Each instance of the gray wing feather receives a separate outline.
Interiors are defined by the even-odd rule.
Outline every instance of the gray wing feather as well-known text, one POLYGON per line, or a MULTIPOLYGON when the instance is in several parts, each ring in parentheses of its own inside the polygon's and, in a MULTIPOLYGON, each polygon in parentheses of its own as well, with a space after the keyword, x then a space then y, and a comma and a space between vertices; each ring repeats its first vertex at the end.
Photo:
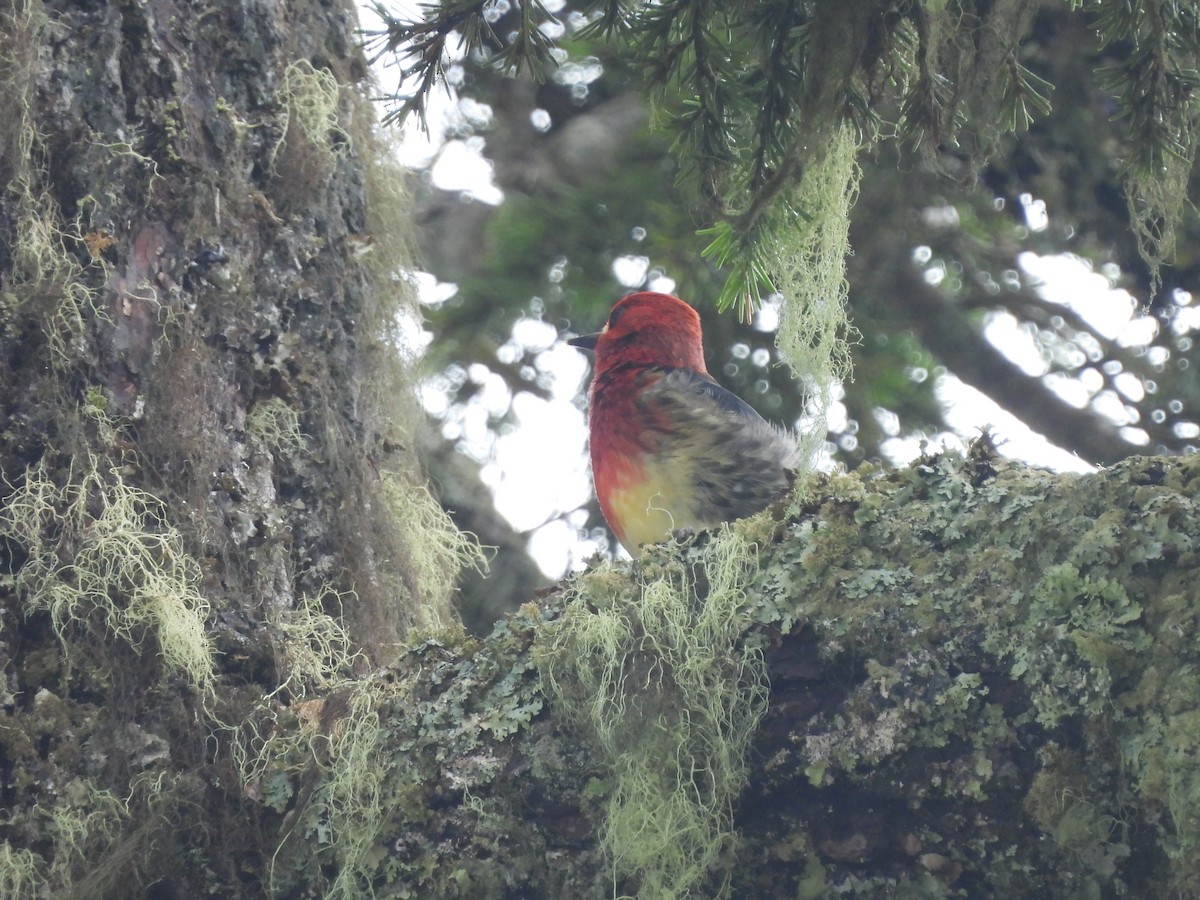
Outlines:
POLYGON ((708 378, 689 369, 662 369, 662 376, 642 393, 640 403, 647 408, 651 420, 658 417, 679 425, 659 435, 659 454, 691 469, 690 477, 695 486, 696 513, 705 525, 747 516, 762 509, 789 488, 792 470, 800 464, 800 453, 794 437, 768 423, 747 403, 708 378))

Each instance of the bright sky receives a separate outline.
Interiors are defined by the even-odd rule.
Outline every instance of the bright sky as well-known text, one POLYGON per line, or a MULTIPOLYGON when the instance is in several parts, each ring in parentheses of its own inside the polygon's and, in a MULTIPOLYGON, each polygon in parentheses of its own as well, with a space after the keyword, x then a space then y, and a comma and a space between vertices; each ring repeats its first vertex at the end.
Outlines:
MULTIPOLYGON (((552 325, 530 318, 514 320, 510 341, 497 351, 511 361, 531 352, 538 375, 549 375, 550 399, 523 392, 512 397, 504 380, 481 364, 451 376, 471 380, 479 387, 461 417, 444 420, 443 433, 483 464, 482 477, 494 494, 496 507, 518 531, 529 532, 529 550, 547 576, 556 578, 579 567, 604 543, 603 534, 581 534, 587 515, 579 508, 591 494, 586 448, 586 421, 579 399, 586 386, 589 362, 585 354, 562 343, 552 325), (504 412, 511 403, 517 427, 499 435, 488 428, 489 419, 504 412)), ((1031 431, 1018 419, 952 375, 931 373, 951 430, 924 441, 896 436, 883 446, 892 464, 904 465, 930 449, 961 449, 984 429, 991 428, 1003 455, 1058 470, 1089 471, 1092 467, 1031 431)), ((1111 289, 1109 278, 1074 256, 1039 256, 1027 252, 1017 261, 1026 275, 1039 281, 1043 298, 1074 312, 1107 337, 1125 346, 1147 345, 1156 334, 1156 320, 1139 313, 1136 301, 1127 292, 1111 289)), ((492 204, 501 203, 504 195, 493 185, 484 137, 432 141, 409 124, 400 151, 405 165, 427 169, 434 186, 492 204)), ((1089 404, 1108 415, 1133 442, 1145 441, 1145 434, 1134 425, 1128 404, 1140 400, 1137 378, 1119 387, 1126 396, 1106 388, 1094 369, 1078 378, 1060 377, 1050 385, 1067 402, 1078 407, 1089 404)), ((1046 375, 1050 369, 1032 331, 1007 313, 995 313, 986 325, 986 338, 1029 375, 1046 375)), ((485 123, 491 111, 472 102, 453 105, 443 93, 431 105, 429 119, 436 133, 443 133, 455 116, 485 123)), ((448 409, 445 376, 436 376, 423 385, 422 401, 430 413, 441 417, 448 409)), ((625 256, 614 262, 614 274, 622 284, 636 287, 645 275, 647 260, 625 256)), ((1029 229, 1045 229, 1050 214, 1041 200, 1024 196, 1021 200, 1029 229)), ((439 302, 453 293, 454 287, 422 275, 419 280, 423 302, 439 302)), ((838 404, 830 411, 831 426, 845 421, 846 410, 838 404)), ((880 421, 884 428, 899 431, 899 422, 880 421)), ((670 281, 653 287, 670 291, 670 281)), ((913 255, 920 262, 921 247, 913 255)))

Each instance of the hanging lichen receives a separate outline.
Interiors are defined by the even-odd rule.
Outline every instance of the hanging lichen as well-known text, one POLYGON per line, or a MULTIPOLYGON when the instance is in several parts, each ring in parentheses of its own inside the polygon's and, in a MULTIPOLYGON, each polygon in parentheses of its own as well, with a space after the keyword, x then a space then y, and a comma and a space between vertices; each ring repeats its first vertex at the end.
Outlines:
POLYGON ((28 613, 47 611, 69 660, 74 642, 87 634, 89 624, 100 624, 108 634, 140 649, 151 641, 169 671, 180 675, 204 696, 213 692, 214 658, 204 622, 210 607, 198 591, 200 566, 184 549, 180 533, 167 522, 165 508, 158 499, 126 483, 118 469, 105 470, 98 459, 90 455, 64 477, 52 478, 43 462, 27 470, 0 512, 0 536, 21 548, 26 557, 13 581, 28 613))
POLYGON ((850 252, 849 237, 850 216, 860 173, 857 161, 859 143, 851 129, 843 127, 830 143, 824 159, 807 170, 796 192, 809 214, 795 217, 791 228, 778 230, 778 240, 763 252, 780 292, 786 297, 777 336, 778 349, 794 374, 806 387, 807 398, 804 422, 800 431, 805 458, 812 461, 826 434, 826 419, 837 385, 851 374, 849 343, 855 335, 847 315, 846 258, 850 252))
POLYGON ((731 864, 736 843, 731 822, 732 804, 743 784, 744 754, 767 699, 760 651, 741 642, 747 599, 744 588, 754 564, 754 547, 736 532, 725 530, 714 538, 694 571, 661 556, 646 565, 633 585, 623 570, 598 571, 574 583, 560 619, 546 626, 535 651, 543 677, 557 705, 582 726, 607 763, 606 810, 600 836, 618 879, 634 878, 641 898, 664 900, 713 891, 710 896, 724 895, 722 872, 731 864))

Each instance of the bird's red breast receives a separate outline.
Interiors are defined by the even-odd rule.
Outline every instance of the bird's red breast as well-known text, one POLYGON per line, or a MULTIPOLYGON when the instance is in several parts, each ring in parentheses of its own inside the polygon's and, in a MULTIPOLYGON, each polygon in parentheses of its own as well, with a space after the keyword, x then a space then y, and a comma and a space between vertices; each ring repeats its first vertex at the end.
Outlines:
POLYGON ((595 351, 595 374, 589 393, 590 450, 596 493, 604 516, 620 542, 631 550, 643 543, 661 541, 679 528, 704 528, 758 511, 785 490, 790 479, 787 470, 798 463, 795 442, 763 420, 751 407, 715 383, 705 368, 699 317, 687 303, 664 293, 640 292, 617 302, 602 333, 571 342, 595 351))

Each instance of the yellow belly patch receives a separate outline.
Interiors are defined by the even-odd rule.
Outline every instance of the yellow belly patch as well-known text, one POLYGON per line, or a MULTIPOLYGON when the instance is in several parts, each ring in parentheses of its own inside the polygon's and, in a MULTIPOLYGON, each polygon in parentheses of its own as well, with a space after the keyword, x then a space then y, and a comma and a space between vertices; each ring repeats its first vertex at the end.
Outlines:
POLYGON ((650 465, 644 469, 644 479, 636 482, 626 482, 612 492, 610 503, 614 516, 620 523, 619 539, 632 553, 640 544, 659 542, 668 538, 676 530, 687 527, 695 528, 704 527, 704 523, 695 522, 693 486, 690 474, 679 467, 670 468, 650 465))

